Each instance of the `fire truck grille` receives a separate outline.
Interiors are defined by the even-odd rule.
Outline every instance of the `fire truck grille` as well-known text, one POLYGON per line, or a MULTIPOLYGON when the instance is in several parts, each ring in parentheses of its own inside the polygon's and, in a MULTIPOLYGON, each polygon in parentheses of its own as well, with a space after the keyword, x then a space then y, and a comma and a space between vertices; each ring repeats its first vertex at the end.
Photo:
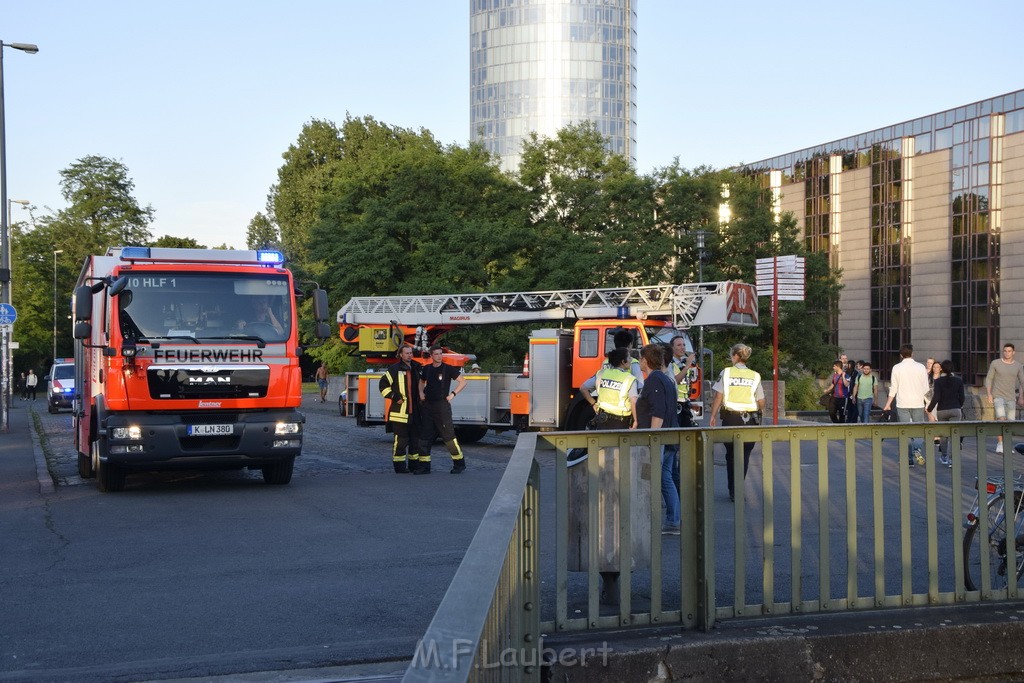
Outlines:
POLYGON ((147 376, 150 395, 154 399, 200 399, 261 398, 267 395, 270 373, 268 368, 199 368, 195 367, 181 368, 156 367, 152 366, 148 370, 147 376))

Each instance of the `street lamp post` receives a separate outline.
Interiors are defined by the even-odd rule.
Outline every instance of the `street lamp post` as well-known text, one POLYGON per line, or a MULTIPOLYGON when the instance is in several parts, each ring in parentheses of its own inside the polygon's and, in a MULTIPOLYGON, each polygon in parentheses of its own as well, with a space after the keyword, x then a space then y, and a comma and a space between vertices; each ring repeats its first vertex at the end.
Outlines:
POLYGON ((57 341, 57 255, 64 253, 63 250, 54 250, 53 253, 53 357, 53 362, 56 363, 57 341))
MULTIPOLYGON (((38 48, 35 44, 19 43, 5 43, 0 40, 0 207, 9 209, 6 182, 6 149, 3 74, 3 50, 8 47, 31 54, 38 53, 38 48)), ((0 368, 2 368, 2 379, 0 379, 0 431, 8 432, 10 428, 9 421, 11 377, 10 360, 10 326, 6 325, 0 333, 0 368)), ((9 226, 8 217, 9 210, 0 210, 0 303, 11 304, 10 275, 11 271, 9 226)))
MULTIPOLYGON (((8 199, 7 208, 7 213, 8 225, 13 231, 13 220, 12 216, 13 204, 17 203, 28 209, 31 201, 22 199, 8 199)), ((13 379, 13 353, 8 353, 7 358, 7 376, 13 379)), ((11 255, 13 240, 13 235, 7 241, 7 262, 12 263, 11 255)), ((8 401, 13 394, 13 382, 8 384, 8 401)))

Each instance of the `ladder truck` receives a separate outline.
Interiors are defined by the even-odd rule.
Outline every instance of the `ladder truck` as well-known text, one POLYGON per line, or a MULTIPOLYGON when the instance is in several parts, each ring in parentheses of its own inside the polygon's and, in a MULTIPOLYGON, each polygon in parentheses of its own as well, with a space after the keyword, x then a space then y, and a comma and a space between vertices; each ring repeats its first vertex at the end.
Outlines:
MULTIPOLYGON (((376 387, 382 370, 394 362, 397 349, 404 343, 413 344, 418 362, 430 363, 426 350, 446 333, 460 326, 549 321, 560 325, 531 331, 523 374, 466 372, 467 386, 451 403, 457 436, 463 444, 477 441, 490 430, 540 431, 584 429, 594 412, 579 392, 584 381, 598 373, 618 331, 630 330, 636 347, 655 342, 668 344, 675 335, 684 336, 688 353, 694 349, 686 331, 694 326, 758 326, 756 288, 746 283, 727 281, 706 283, 575 290, 423 296, 354 297, 336 313, 342 339, 372 367, 365 372, 348 373, 345 380, 346 396, 339 402, 342 415, 355 417, 359 425, 371 426, 385 423, 386 406, 376 387)), ((702 380, 697 375, 691 383, 691 403, 696 419, 703 417, 702 380)), ((464 367, 474 356, 445 353, 445 362, 464 367)))

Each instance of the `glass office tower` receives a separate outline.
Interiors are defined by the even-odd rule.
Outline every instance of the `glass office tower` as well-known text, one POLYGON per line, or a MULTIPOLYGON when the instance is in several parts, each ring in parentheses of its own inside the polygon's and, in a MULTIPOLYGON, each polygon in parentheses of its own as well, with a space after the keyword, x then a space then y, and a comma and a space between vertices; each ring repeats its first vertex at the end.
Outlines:
POLYGON ((636 0, 470 0, 470 140, 479 142, 500 158, 503 171, 518 170, 522 142, 531 131, 552 138, 564 125, 590 120, 608 141, 610 151, 624 156, 635 165, 636 121, 636 0))
POLYGON ((743 166, 765 176, 781 196, 780 209, 791 212, 803 226, 807 249, 827 254, 832 265, 842 269, 843 288, 832 340, 854 358, 870 359, 885 375, 898 360, 900 344, 913 343, 917 360, 949 358, 969 384, 980 385, 991 360, 998 357, 1003 343, 1024 344, 1024 110, 1024 91, 1018 91, 743 166))

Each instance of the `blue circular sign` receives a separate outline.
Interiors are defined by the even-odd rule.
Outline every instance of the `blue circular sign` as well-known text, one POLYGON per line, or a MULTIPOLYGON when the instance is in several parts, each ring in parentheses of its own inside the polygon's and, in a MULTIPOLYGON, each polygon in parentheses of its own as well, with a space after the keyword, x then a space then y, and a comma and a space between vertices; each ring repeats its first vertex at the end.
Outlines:
POLYGON ((0 304, 0 325, 13 325, 17 318, 17 313, 16 309, 13 305, 4 303, 5 304, 0 304))

